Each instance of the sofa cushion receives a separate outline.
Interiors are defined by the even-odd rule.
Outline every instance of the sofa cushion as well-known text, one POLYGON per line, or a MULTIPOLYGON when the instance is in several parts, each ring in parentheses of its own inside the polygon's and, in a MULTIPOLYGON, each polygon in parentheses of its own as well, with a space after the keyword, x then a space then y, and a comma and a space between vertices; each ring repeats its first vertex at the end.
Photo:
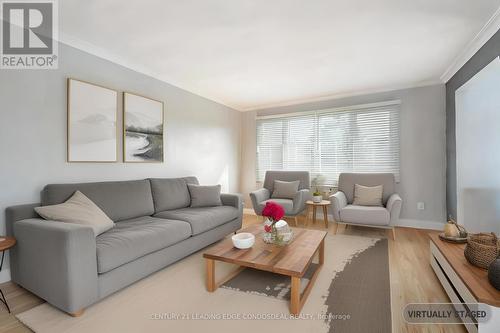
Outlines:
POLYGON ((261 202, 259 204, 261 212, 265 206, 267 202, 274 202, 281 205, 284 209, 285 211, 285 215, 293 215, 294 208, 293 205, 293 200, 289 199, 285 199, 273 198, 261 202))
POLYGON ((50 184, 45 186, 42 192, 42 206, 59 204, 64 202, 70 198, 76 191, 80 191, 99 207, 106 215, 114 221, 119 221, 154 214, 154 207, 150 184, 149 180, 135 180, 133 181, 101 182, 93 183, 59 184, 50 184))
POLYGON ((183 221, 164 219, 147 216, 118 222, 116 227, 100 235, 96 239, 98 273, 104 273, 143 256, 175 244, 188 238, 191 236, 191 228, 189 224, 183 221))
POLYGON ((235 219, 239 216, 239 210, 234 207, 228 206, 215 206, 217 207, 184 208, 175 210, 165 211, 155 214, 155 217, 185 221, 191 225, 192 235, 196 235, 204 232, 231 221, 235 219))
POLYGON ((221 193, 221 185, 207 186, 203 186, 192 184, 188 184, 188 187, 191 198, 191 203, 190 207, 206 207, 221 206, 222 204, 220 197, 221 193))
POLYGON ((189 207, 191 200, 187 185, 188 184, 199 184, 196 177, 185 177, 183 178, 154 178, 150 179, 154 203, 155 211, 156 213, 167 210, 189 207))
POLYGON ((390 214, 388 210, 384 207, 370 206, 366 206, 348 205, 340 210, 340 217, 342 222, 354 223, 370 225, 388 225, 390 220, 390 214))

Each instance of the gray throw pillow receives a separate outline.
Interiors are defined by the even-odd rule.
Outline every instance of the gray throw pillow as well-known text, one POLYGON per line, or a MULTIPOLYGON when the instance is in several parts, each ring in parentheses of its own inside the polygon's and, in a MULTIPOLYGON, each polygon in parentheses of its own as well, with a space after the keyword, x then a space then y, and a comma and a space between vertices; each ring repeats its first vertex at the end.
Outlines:
POLYGON ((293 181, 289 182, 276 180, 274 182, 274 189, 271 197, 273 198, 290 199, 294 199, 295 196, 298 191, 299 185, 300 185, 300 181, 293 181))
POLYGON ((206 207, 221 206, 222 204, 220 199, 221 189, 221 185, 208 186, 189 184, 187 183, 191 198, 191 203, 190 207, 206 207))

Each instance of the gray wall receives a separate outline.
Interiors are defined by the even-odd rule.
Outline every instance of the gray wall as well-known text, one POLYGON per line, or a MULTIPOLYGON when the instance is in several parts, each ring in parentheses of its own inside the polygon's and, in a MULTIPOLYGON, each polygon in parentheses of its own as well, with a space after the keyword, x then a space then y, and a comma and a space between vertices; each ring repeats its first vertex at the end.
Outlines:
MULTIPOLYGON (((5 206, 39 201, 40 191, 45 184, 57 182, 81 182, 195 175, 205 184, 222 183, 226 190, 236 193, 239 189, 241 113, 163 82, 65 45, 59 45, 59 70, 0 70, 0 211, 0 235, 5 232, 4 213, 5 206), (106 86, 113 89, 138 93, 165 102, 165 164, 90 163, 86 164, 66 163, 66 77, 72 77, 106 86)), ((4 281, 10 277, 7 270, 2 272, 0 281, 4 281)))
POLYGON ((455 91, 494 59, 500 55, 500 31, 497 31, 493 37, 446 83, 446 147, 447 167, 446 171, 447 185, 446 191, 448 215, 457 218, 457 196, 456 151, 455 118, 455 91))
POLYGON ((445 189, 445 85, 430 86, 359 96, 299 105, 253 111, 245 113, 242 131, 243 138, 242 143, 243 147, 241 181, 241 191, 247 195, 245 200, 247 207, 251 206, 248 193, 261 185, 256 183, 255 172, 256 145, 255 130, 255 116, 260 115, 266 115, 313 110, 377 102, 398 99, 402 100, 401 119, 401 154, 400 158, 401 182, 396 186, 404 201, 400 223, 401 225, 440 229, 446 218, 445 189), (425 210, 417 210, 417 204, 420 200, 425 203, 425 210))

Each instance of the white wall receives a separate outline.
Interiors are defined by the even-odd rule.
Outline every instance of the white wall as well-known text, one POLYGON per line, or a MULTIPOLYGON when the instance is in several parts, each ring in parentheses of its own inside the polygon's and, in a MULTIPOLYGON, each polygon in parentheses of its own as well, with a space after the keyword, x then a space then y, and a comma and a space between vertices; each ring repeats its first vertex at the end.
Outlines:
MULTIPOLYGON (((65 45, 60 45, 59 70, 0 70, 0 211, 0 234, 5 234, 4 207, 19 204, 38 202, 42 187, 48 183, 101 181, 196 175, 205 184, 221 183, 225 191, 238 192, 239 188, 241 113, 165 83, 65 45), (161 164, 90 163, 86 164, 66 163, 66 77, 71 77, 103 85, 113 89, 138 93, 165 102, 165 162, 161 164)), ((8 269, 0 274, 0 282, 9 279, 8 269)))
POLYGON ((446 166, 445 155, 445 85, 430 86, 359 96, 299 105, 254 111, 245 113, 243 122, 242 135, 242 148, 244 153, 242 156, 241 191, 246 194, 246 207, 252 207, 247 193, 261 186, 256 184, 255 173, 256 144, 255 129, 255 117, 259 115, 266 115, 322 109, 399 99, 402 101, 401 112, 401 153, 400 158, 401 180, 396 188, 404 200, 401 216, 401 225, 441 229, 443 224, 446 220, 445 173, 446 166), (417 210, 417 205, 420 201, 425 203, 425 210, 417 210))
POLYGON ((457 218, 459 223, 464 225, 471 232, 493 232, 500 233, 500 154, 498 154, 500 143, 500 58, 495 59, 455 92, 456 117, 456 154, 457 176, 457 218))

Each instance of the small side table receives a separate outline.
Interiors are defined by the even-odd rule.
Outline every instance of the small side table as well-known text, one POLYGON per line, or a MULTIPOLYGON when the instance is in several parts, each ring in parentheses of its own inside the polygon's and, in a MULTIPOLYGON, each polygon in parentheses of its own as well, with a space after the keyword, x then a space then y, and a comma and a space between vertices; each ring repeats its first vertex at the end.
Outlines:
MULTIPOLYGON (((4 261, 5 251, 6 251, 11 248, 16 244, 16 239, 12 237, 2 236, 0 236, 0 250, 2 254, 0 265, 0 272, 2 268, 4 261)), ((6 299, 4 295, 2 290, 0 288, 0 294, 1 298, 0 301, 4 303, 9 313, 11 312, 6 299)))
POLYGON ((326 200, 322 200, 320 203, 316 203, 310 200, 306 201, 306 203, 308 207, 308 221, 310 221, 310 212, 312 212, 312 221, 314 225, 316 222, 316 208, 318 207, 322 207, 324 220, 325 228, 328 228, 328 217, 327 208, 330 204, 330 201, 326 200))

